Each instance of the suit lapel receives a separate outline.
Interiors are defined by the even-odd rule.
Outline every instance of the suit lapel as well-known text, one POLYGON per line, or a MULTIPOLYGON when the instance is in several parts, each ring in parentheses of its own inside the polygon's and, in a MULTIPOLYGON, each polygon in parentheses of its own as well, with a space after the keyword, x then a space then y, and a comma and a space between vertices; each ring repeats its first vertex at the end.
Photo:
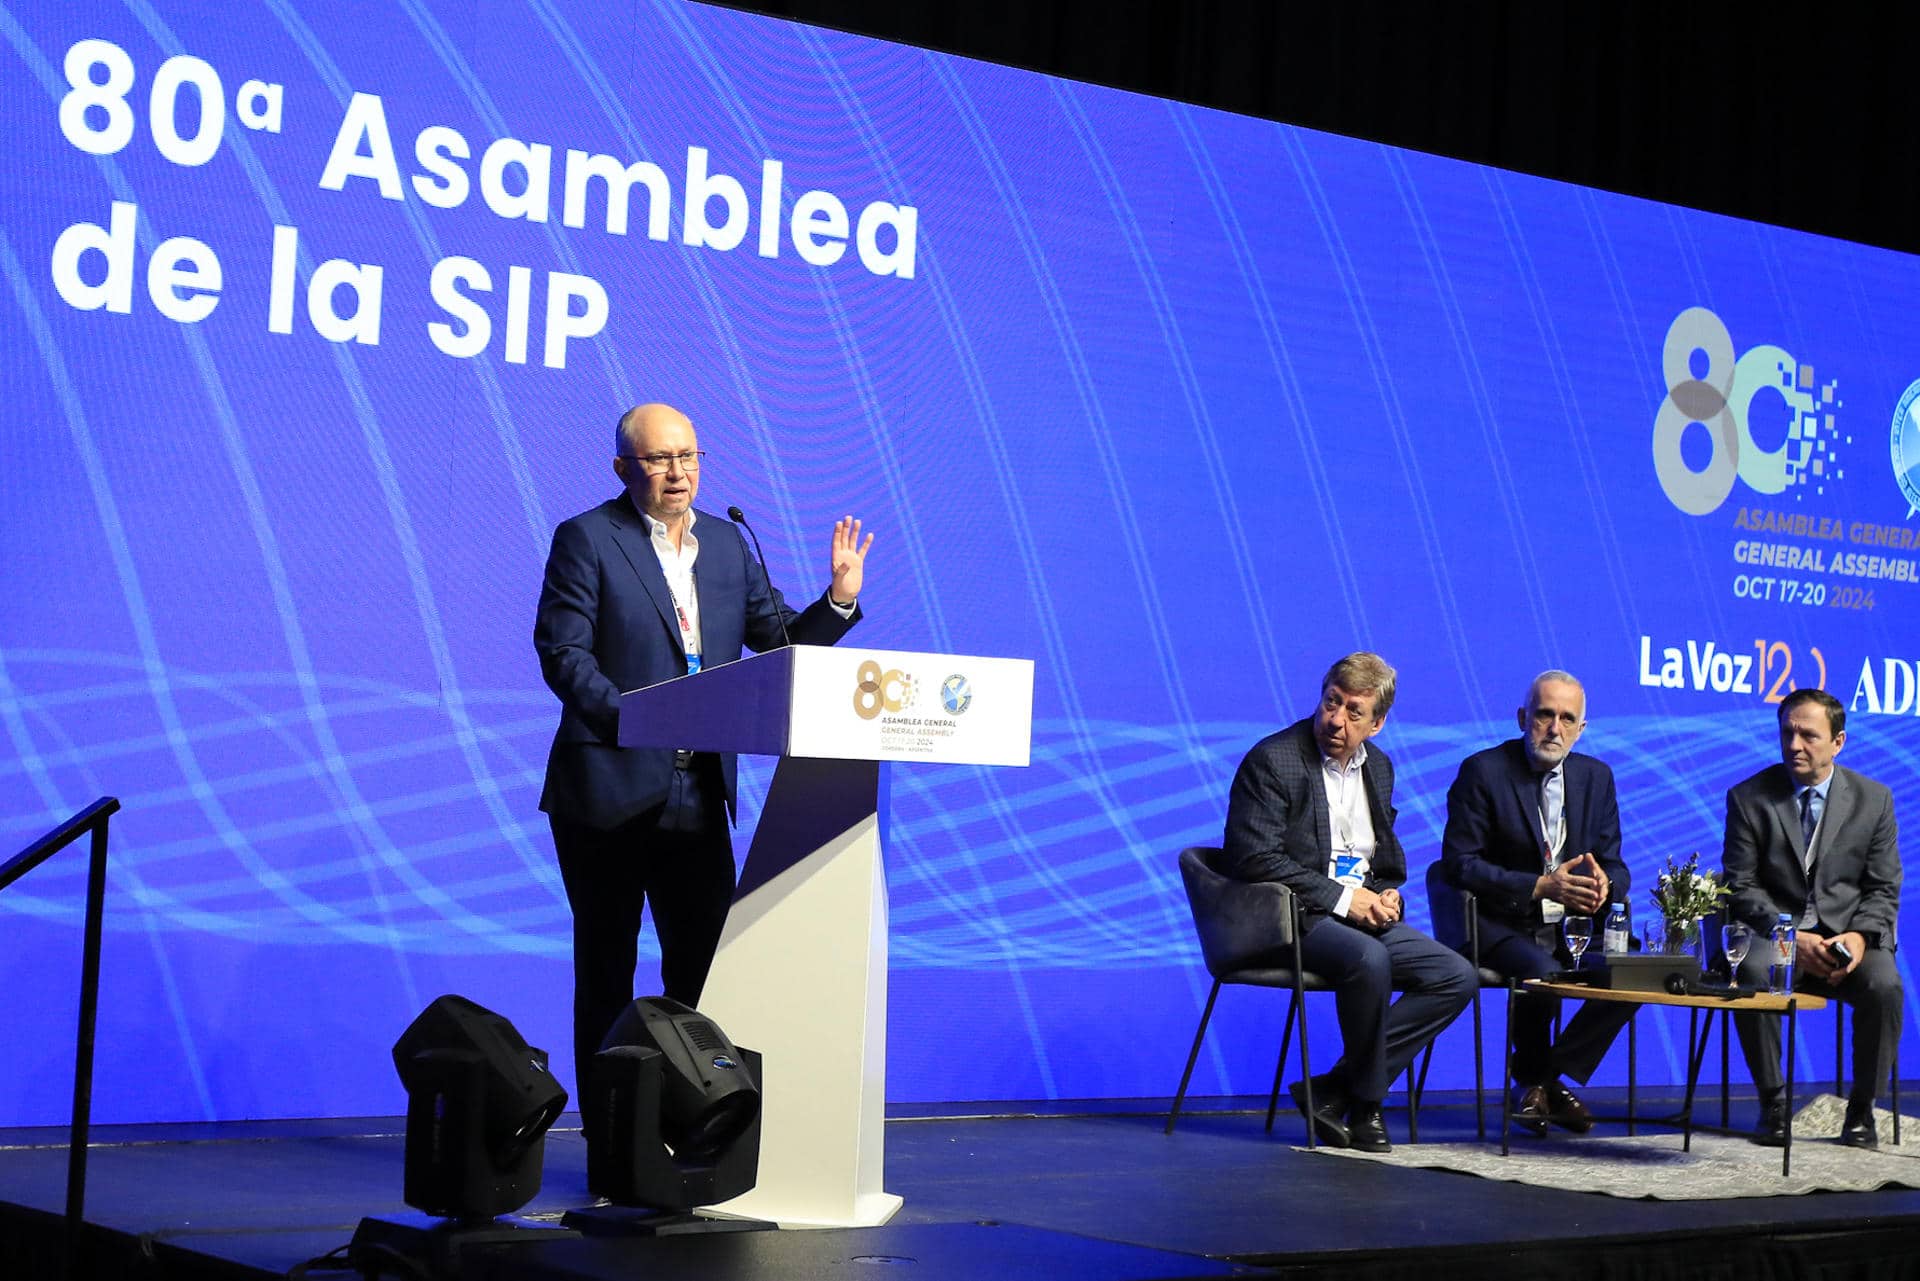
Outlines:
POLYGON ((612 536, 642 587, 653 602, 675 648, 680 648, 681 639, 672 598, 656 553, 644 524, 624 498, 616 502, 627 504, 628 510, 623 512, 616 506, 609 514, 612 536))
POLYGON ((1587 851, 1583 825, 1585 806, 1587 776, 1583 770, 1576 770, 1575 758, 1570 752, 1562 764, 1563 790, 1563 818, 1566 836, 1562 852, 1563 859, 1576 858, 1587 851))
POLYGON ((1793 871, 1804 893, 1806 886, 1805 875, 1806 847, 1791 776, 1783 767, 1779 767, 1778 780, 1779 785, 1769 806, 1776 820, 1784 830, 1787 845, 1792 855, 1793 871))
POLYGON ((1830 784, 1815 841, 1815 881, 1819 881, 1822 864, 1826 862, 1825 851, 1831 847, 1830 840, 1849 816, 1855 802, 1854 790, 1842 772, 1836 767, 1830 784))
POLYGON ((1384 857, 1396 848, 1394 835, 1386 811, 1384 792, 1379 773, 1378 754, 1369 747, 1361 772, 1374 837, 1373 876, 1379 876, 1384 862, 1388 874, 1399 876, 1404 870, 1398 859, 1387 863, 1384 857))
POLYGON ((1309 726, 1308 731, 1302 736, 1301 747, 1322 860, 1322 868, 1331 859, 1333 843, 1324 769, 1317 743, 1309 726))
POLYGON ((1510 778, 1518 810, 1526 826, 1532 833, 1536 854, 1544 845, 1544 840, 1538 779, 1523 751, 1517 753, 1518 761, 1510 761, 1510 778))

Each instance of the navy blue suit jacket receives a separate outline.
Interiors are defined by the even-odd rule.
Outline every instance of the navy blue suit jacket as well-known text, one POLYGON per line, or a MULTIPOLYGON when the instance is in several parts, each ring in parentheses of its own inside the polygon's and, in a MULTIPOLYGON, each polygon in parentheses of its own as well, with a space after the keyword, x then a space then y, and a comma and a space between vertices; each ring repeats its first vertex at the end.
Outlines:
MULTIPOLYGON (((1448 814, 1441 848, 1447 883, 1476 895, 1483 953, 1514 933, 1531 935, 1541 921, 1540 904, 1532 898, 1534 884, 1544 871, 1544 841, 1539 810, 1538 778, 1518 737, 1467 758, 1448 792, 1448 814)), ((1573 751, 1565 759, 1563 770, 1566 837, 1562 858, 1571 859, 1591 851, 1607 874, 1612 902, 1627 902, 1631 879, 1622 858, 1616 786, 1609 766, 1590 756, 1573 751)))
MULTIPOLYGON (((1333 842, 1321 753, 1310 717, 1256 743, 1239 766, 1230 791, 1222 870, 1243 881, 1278 881, 1287 885, 1299 899, 1304 913, 1329 914, 1337 905, 1343 887, 1327 875, 1333 842)), ((1362 770, 1376 846, 1364 887, 1375 893, 1402 885, 1406 877, 1405 854, 1392 826, 1397 813, 1392 804, 1394 775, 1390 757, 1369 742, 1362 770)))
MULTIPOLYGON (((665 801, 675 757, 671 749, 622 749, 617 746, 619 694, 686 674, 685 656, 671 595, 645 523, 625 493, 561 524, 555 531, 538 607, 534 638, 545 681, 562 702, 562 715, 550 753, 540 809, 594 828, 610 829, 665 801)), ((700 618, 703 668, 735 660, 747 649, 762 651, 782 646, 781 617, 796 644, 833 644, 862 616, 842 619, 823 596, 797 613, 769 583, 734 524, 698 510, 692 532, 700 547, 693 574, 700 618)), ((735 800, 735 757, 721 756, 729 814, 735 800)))

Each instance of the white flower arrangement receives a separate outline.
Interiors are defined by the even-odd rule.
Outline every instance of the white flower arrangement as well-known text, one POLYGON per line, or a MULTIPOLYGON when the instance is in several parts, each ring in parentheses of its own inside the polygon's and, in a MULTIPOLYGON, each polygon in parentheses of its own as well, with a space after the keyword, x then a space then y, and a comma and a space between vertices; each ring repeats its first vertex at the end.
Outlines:
POLYGON ((1685 865, 1676 865, 1672 855, 1667 856, 1667 869, 1657 876, 1651 895, 1654 907, 1670 922, 1694 922, 1716 910, 1731 892, 1714 873, 1698 871, 1699 855, 1696 850, 1685 865))

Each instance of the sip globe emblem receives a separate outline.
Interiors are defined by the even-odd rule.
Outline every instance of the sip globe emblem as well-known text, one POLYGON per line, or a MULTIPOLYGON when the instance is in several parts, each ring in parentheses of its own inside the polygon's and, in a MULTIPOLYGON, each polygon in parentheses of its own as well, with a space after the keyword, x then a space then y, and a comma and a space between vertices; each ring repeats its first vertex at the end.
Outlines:
POLYGON ((1903 393, 1893 418, 1891 440, 1892 465, 1896 481, 1909 507, 1908 518, 1920 511, 1920 380, 1916 380, 1903 393))

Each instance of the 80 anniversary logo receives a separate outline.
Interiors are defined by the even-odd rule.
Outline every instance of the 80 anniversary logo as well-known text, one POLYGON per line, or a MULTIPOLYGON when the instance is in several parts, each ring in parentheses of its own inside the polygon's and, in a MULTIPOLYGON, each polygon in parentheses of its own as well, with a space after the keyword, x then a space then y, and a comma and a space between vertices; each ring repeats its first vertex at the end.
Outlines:
POLYGON ((1652 448, 1656 473, 1667 498, 1684 513, 1703 516, 1721 507, 1738 479, 1760 494, 1779 495, 1791 487, 1810 484, 1823 491, 1825 481, 1843 475, 1837 467, 1836 382, 1815 387, 1813 370, 1780 347, 1761 343, 1735 358, 1730 332, 1715 313, 1700 306, 1684 310, 1672 323, 1664 345, 1662 363, 1668 393, 1655 419, 1652 448), (1792 418, 1778 449, 1764 449, 1754 439, 1751 417, 1755 396, 1771 387, 1785 403, 1792 418), (1681 445, 1688 428, 1697 422, 1706 427, 1713 446, 1705 468, 1696 472, 1684 459, 1681 445))

